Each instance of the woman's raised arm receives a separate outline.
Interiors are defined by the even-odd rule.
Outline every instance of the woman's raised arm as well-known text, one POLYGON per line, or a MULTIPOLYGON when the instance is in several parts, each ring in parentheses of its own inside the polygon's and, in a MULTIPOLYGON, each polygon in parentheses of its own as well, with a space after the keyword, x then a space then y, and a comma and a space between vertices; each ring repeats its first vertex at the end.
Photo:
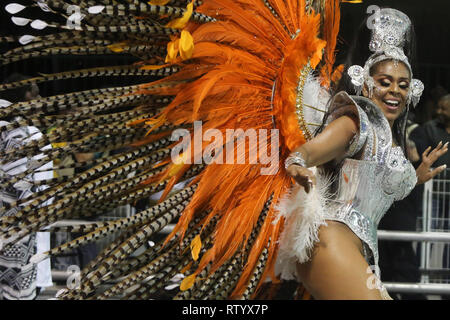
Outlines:
POLYGON ((304 187, 307 193, 315 182, 315 177, 311 170, 308 170, 307 168, 321 165, 335 159, 343 158, 352 140, 359 129, 354 119, 346 114, 329 123, 323 131, 311 140, 292 151, 300 153, 304 161, 304 166, 294 163, 287 167, 287 173, 296 180, 296 182, 304 187))

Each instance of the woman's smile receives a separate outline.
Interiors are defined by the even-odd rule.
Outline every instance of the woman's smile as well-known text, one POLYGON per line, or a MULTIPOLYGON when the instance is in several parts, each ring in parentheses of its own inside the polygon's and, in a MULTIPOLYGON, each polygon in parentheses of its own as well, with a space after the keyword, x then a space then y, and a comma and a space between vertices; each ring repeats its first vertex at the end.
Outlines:
MULTIPOLYGON (((391 60, 387 60, 376 64, 372 72, 372 77, 374 81, 373 95, 369 98, 380 108, 390 124, 392 126, 394 122, 402 113, 406 106, 410 83, 410 73, 408 68, 401 62, 395 62, 391 60)), ((369 96, 367 87, 365 87, 363 92, 366 97, 369 96)))

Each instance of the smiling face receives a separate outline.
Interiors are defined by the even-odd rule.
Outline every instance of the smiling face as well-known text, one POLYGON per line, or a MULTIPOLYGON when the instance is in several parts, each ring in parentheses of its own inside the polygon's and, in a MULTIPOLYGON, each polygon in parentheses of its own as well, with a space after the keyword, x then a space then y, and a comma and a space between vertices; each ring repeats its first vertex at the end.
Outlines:
POLYGON ((371 74, 375 84, 372 97, 369 97, 367 86, 364 86, 363 95, 370 98, 382 111, 392 128, 394 122, 400 115, 402 113, 406 106, 410 83, 411 76, 408 68, 401 62, 395 62, 391 60, 388 60, 377 63, 373 68, 371 74))

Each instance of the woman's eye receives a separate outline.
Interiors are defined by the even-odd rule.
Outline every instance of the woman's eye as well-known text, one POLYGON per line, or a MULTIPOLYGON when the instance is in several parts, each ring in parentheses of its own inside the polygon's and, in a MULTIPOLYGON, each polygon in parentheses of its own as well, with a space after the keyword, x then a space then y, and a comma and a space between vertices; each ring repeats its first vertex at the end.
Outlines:
POLYGON ((398 86, 400 86, 400 88, 404 89, 408 89, 409 88, 409 84, 407 83, 402 83, 398 86))
POLYGON ((381 80, 380 83, 382 86, 386 87, 390 86, 390 82, 386 80, 381 80))

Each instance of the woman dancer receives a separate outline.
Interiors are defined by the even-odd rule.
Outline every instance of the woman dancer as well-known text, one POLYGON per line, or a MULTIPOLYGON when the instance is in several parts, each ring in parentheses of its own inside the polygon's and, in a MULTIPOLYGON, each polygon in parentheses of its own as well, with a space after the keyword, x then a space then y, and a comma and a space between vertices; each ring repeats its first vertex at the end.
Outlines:
MULTIPOLYGON (((309 259, 300 259, 296 267, 301 282, 316 299, 374 299, 389 298, 385 290, 370 279, 373 271, 379 276, 376 230, 380 219, 395 200, 399 200, 406 196, 416 184, 424 183, 445 169, 445 165, 430 171, 433 163, 448 150, 448 143, 441 143, 430 152, 431 146, 422 154, 422 163, 416 171, 405 156, 403 138, 409 105, 417 102, 423 89, 422 83, 413 78, 411 67, 403 47, 411 43, 412 27, 408 17, 395 9, 382 9, 375 14, 370 47, 373 53, 366 62, 364 68, 355 65, 347 69, 353 84, 362 95, 350 96, 344 91, 337 93, 332 99, 324 130, 313 139, 296 149, 286 161, 287 171, 308 193, 316 182, 316 175, 308 168, 322 166, 317 175, 322 176, 328 174, 338 179, 331 185, 332 193, 328 200, 318 228, 314 229, 319 240, 308 254, 309 259)), ((291 239, 287 246, 281 250, 296 250, 291 239)), ((296 237, 291 230, 287 237, 296 237)))

